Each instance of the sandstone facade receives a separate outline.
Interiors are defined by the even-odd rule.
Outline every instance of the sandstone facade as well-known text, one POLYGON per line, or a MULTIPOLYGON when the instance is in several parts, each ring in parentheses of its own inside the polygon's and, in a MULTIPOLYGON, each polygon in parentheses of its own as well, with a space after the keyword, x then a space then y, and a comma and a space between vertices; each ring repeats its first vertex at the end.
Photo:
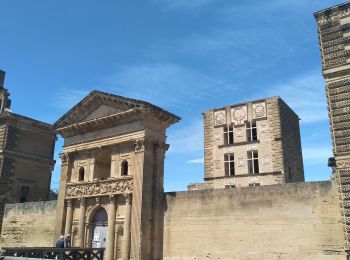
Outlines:
POLYGON ((60 234, 72 234, 72 246, 83 247, 106 247, 106 260, 117 259, 162 259, 163 211, 163 171, 164 155, 167 148, 165 131, 167 127, 178 121, 179 117, 146 102, 118 96, 97 91, 93 91, 55 123, 54 127, 58 133, 64 137, 64 147, 61 155, 62 161, 60 187, 57 205, 55 232, 57 238, 60 234))
POLYGON ((315 13, 315 17, 317 21, 322 62, 323 73, 326 83, 326 90, 334 154, 336 163, 334 171, 335 178, 339 184, 344 227, 344 231, 348 242, 347 249, 350 250, 350 50, 350 3, 346 3, 315 13))
POLYGON ((187 187, 191 190, 214 188, 213 189, 288 183, 293 182, 303 182, 304 178, 299 123, 299 118, 280 97, 272 97, 210 110, 204 112, 204 162, 205 166, 204 184, 191 184, 187 187))
POLYGON ((32 201, 43 201, 49 199, 51 175, 54 165, 53 154, 54 156, 54 148, 56 137, 55 133, 51 130, 50 125, 39 121, 16 114, 10 111, 10 106, 9 93, 4 87, 5 72, 0 71, 0 218, 1 220, 5 203, 14 203, 32 201))

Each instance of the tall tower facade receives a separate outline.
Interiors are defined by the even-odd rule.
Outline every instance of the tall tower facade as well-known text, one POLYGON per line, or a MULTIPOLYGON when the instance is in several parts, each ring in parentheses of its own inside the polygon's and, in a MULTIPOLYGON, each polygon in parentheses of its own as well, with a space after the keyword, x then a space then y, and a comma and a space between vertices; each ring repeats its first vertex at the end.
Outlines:
POLYGON ((10 111, 10 102, 8 90, 4 88, 5 73, 0 70, 0 169, 0 223, 2 220, 2 216, 5 203, 17 203, 33 201, 43 201, 49 199, 51 174, 55 163, 53 159, 56 137, 49 124, 20 115, 10 111))
POLYGON ((106 247, 106 259, 162 259, 163 231, 163 182, 164 156, 167 148, 165 130, 172 124, 177 122, 180 118, 160 108, 143 101, 127 98, 98 91, 93 91, 54 124, 55 131, 64 137, 64 147, 61 155, 62 163, 59 195, 57 204, 56 237, 62 234, 71 234, 73 246, 78 247, 106 247))
POLYGON ((205 175, 203 184, 191 184, 187 187, 191 190, 202 189, 213 189, 278 184, 293 182, 304 182, 304 176, 299 126, 299 118, 279 96, 227 106, 203 112, 204 120, 204 153, 205 175))
POLYGON ((334 178, 338 181, 340 188, 340 193, 344 218, 344 227, 347 243, 347 249, 350 250, 350 167, 350 2, 323 10, 314 14, 318 25, 319 44, 321 52, 322 68, 323 76, 326 82, 326 91, 332 139, 335 161, 334 178))

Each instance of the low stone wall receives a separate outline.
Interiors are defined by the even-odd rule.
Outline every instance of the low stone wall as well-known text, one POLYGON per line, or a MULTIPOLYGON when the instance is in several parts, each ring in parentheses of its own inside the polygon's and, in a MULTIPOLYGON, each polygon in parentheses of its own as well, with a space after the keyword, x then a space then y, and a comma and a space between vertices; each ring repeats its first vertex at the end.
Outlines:
POLYGON ((55 240, 54 235, 54 231, 56 211, 56 201, 47 201, 43 202, 37 202, 13 204, 6 204, 0 240, 0 246, 3 247, 48 247, 52 246, 55 240))
POLYGON ((330 182, 315 182, 311 183, 293 183, 289 184, 229 189, 167 193, 164 224, 164 259, 171 260, 204 259, 239 260, 258 259, 275 260, 279 259, 334 260, 347 259, 342 253, 345 243, 337 190, 335 185, 330 182))

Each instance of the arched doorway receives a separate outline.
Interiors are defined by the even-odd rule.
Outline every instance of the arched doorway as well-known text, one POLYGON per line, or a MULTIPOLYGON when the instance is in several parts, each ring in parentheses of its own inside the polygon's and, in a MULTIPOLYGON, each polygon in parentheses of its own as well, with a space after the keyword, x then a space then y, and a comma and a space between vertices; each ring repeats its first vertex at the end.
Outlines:
POLYGON ((102 208, 101 208, 97 210, 93 219, 92 226, 92 248, 106 248, 107 240, 108 222, 108 218, 106 210, 102 208))

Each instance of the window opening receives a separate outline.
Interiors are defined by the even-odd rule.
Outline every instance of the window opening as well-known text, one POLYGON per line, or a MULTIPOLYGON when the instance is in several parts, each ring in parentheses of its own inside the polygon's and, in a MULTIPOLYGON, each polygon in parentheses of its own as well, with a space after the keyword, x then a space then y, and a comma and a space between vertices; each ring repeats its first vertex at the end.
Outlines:
POLYGON ((20 195, 20 197, 19 202, 22 203, 27 202, 28 200, 29 190, 29 186, 21 186, 20 195))
POLYGON ((85 171, 83 167, 80 167, 79 170, 78 177, 78 181, 84 181, 85 177, 85 171))
POLYGON ((225 126, 224 129, 224 143, 225 145, 229 144, 233 144, 234 142, 233 126, 225 126))
POLYGON ((225 169, 225 176, 234 176, 235 174, 235 169, 234 158, 234 154, 226 154, 224 155, 225 169))
POLYGON ((246 127, 247 137, 247 141, 253 141, 258 140, 257 137, 257 128, 255 120, 254 122, 247 122, 246 127))
POLYGON ((259 172, 259 166, 258 151, 254 150, 255 151, 248 151, 247 154, 248 166, 248 170, 249 174, 258 174, 259 172))
POLYGON ((128 167, 128 163, 126 160, 122 162, 121 167, 121 175, 123 176, 127 176, 128 174, 128 169, 129 171, 128 167))

